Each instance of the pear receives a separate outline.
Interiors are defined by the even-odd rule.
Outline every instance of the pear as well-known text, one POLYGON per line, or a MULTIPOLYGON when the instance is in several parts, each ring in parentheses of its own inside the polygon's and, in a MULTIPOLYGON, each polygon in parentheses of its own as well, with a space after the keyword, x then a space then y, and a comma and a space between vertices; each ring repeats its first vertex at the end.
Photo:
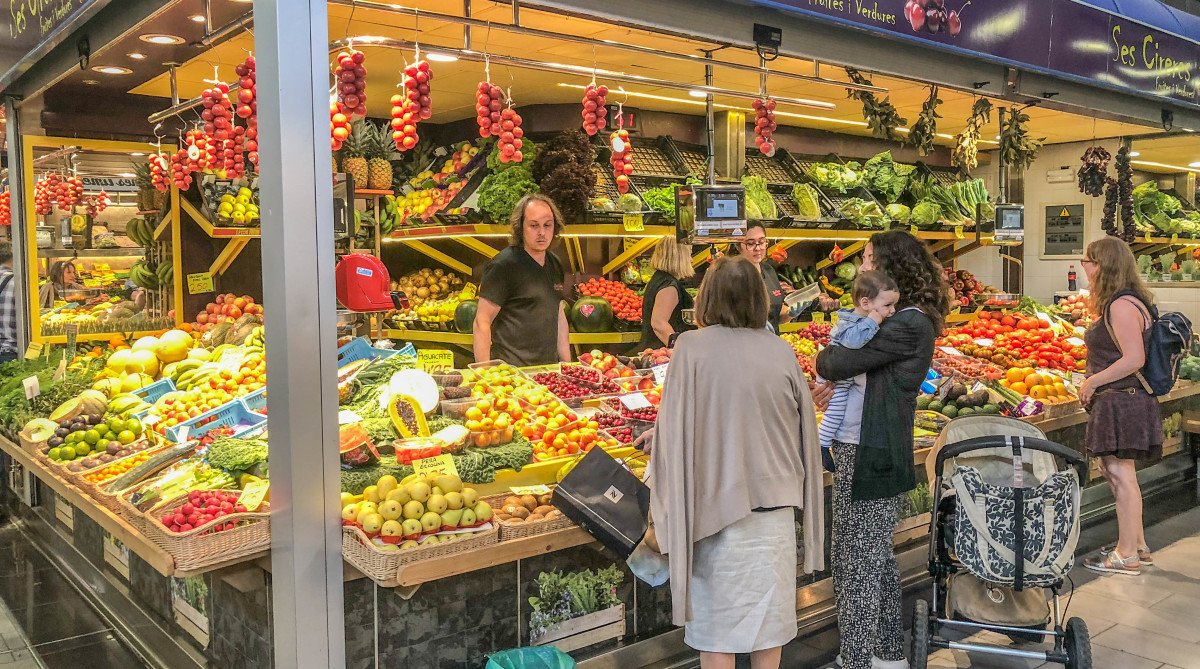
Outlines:
POLYGON ((380 515, 386 520, 393 521, 401 518, 403 514, 403 506, 397 501, 386 500, 378 505, 380 515))
POLYGON ((441 542, 441 538, 436 535, 426 535, 418 540, 420 545, 423 546, 433 545, 441 542))
POLYGON ((427 509, 432 512, 440 514, 447 510, 449 508, 448 499, 444 496, 439 494, 435 494, 430 496, 426 504, 427 509))
POLYGON ((360 518, 361 525, 364 532, 369 535, 373 535, 378 534, 382 527, 384 520, 380 514, 376 513, 372 513, 360 518))
POLYGON ((403 506, 409 502, 411 498, 406 488, 402 487, 398 487, 388 492, 385 498, 385 501, 395 501, 399 503, 403 506))
POLYGON ((478 501, 474 508, 474 514, 476 517, 478 522, 487 522, 491 520, 493 515, 493 508, 485 501, 478 501))
POLYGON ((397 488, 398 483, 394 476, 386 475, 379 479, 375 487, 377 496, 381 499, 386 499, 387 494, 397 488))
POLYGON ((454 492, 461 492, 463 489, 463 484, 459 476, 447 475, 436 476, 436 485, 447 493, 454 492))
POLYGON ((441 514, 442 523, 442 527, 451 529, 459 527, 463 513, 463 510, 459 509, 457 510, 447 510, 441 514))
POLYGON ((373 513, 378 513, 377 504, 369 501, 365 501, 357 503, 359 517, 373 513))
POLYGON ((381 500, 376 485, 368 486, 364 489, 363 494, 365 500, 378 504, 381 500))
POLYGON ((341 512, 341 516, 344 521, 355 522, 357 519, 359 512, 358 506, 353 504, 345 505, 341 512))
POLYGON ((446 493, 439 487, 435 485, 431 489, 431 495, 443 495, 446 493))
POLYGON ((407 540, 399 545, 398 550, 410 550, 416 548, 420 545, 417 541, 413 540, 407 540))
POLYGON ((414 537, 420 535, 423 531, 423 527, 420 521, 414 518, 403 520, 402 527, 404 537, 414 537))
POLYGON ((420 519, 423 527, 426 532, 432 532, 437 530, 442 524, 442 519, 440 514, 429 511, 424 514, 420 519))
POLYGON ((411 500, 403 506, 402 514, 405 519, 418 519, 425 513, 425 506, 416 500, 411 500))
POLYGON ((456 509, 462 509, 464 506, 464 498, 462 494, 458 492, 449 492, 444 497, 449 509, 455 510, 456 509))
POLYGON ((354 495, 343 491, 340 495, 340 504, 343 509, 348 505, 354 504, 354 495))
POLYGON ((412 483, 408 487, 408 492, 412 500, 423 503, 428 500, 432 491, 430 486, 423 481, 417 481, 412 483))
POLYGON ((472 488, 465 488, 461 491, 464 507, 468 508, 472 508, 475 506, 478 499, 478 492, 472 488))
POLYGON ((478 521, 475 512, 471 509, 464 509, 462 512, 462 516, 460 522, 460 527, 470 527, 476 525, 478 521))
POLYGON ((399 537, 403 535, 403 528, 401 523, 395 520, 389 519, 382 524, 380 532, 382 536, 389 537, 399 537))

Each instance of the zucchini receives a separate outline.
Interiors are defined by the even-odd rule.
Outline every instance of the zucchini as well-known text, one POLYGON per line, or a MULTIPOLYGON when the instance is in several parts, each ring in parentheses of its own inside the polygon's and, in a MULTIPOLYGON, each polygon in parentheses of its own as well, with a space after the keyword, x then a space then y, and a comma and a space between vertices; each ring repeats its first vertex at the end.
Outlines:
POLYGON ((169 447, 109 482, 104 488, 105 493, 112 493, 123 492, 134 485, 178 460, 194 453, 194 446, 190 443, 184 443, 169 447))

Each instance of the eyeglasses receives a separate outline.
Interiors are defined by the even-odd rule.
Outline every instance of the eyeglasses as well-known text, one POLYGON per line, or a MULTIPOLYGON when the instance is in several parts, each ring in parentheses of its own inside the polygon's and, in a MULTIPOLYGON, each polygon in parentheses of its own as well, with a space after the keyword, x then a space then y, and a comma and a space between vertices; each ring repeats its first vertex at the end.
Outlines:
POLYGON ((751 240, 746 240, 739 243, 744 247, 750 249, 761 248, 765 248, 768 244, 768 240, 764 238, 763 239, 751 240))
POLYGON ((1081 264, 1086 264, 1095 265, 1096 261, 1090 258, 1084 258, 1081 260, 1081 264))

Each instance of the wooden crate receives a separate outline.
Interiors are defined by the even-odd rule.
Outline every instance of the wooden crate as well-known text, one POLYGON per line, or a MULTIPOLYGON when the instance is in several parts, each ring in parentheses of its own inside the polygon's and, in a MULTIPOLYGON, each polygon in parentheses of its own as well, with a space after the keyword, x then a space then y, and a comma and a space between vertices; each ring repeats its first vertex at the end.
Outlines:
POLYGON ((568 652, 606 641, 623 637, 625 633, 625 608, 622 604, 607 609, 568 620, 549 627, 544 634, 531 642, 533 646, 551 645, 563 651, 568 652))

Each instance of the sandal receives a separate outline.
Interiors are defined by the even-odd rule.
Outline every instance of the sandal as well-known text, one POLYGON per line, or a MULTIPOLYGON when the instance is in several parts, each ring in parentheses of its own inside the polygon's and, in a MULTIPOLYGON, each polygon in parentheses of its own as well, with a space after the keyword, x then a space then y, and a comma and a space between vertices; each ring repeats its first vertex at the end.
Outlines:
POLYGON ((1116 573, 1130 575, 1139 575, 1141 571, 1141 564, 1138 557, 1123 558, 1114 550, 1104 555, 1099 555, 1088 557, 1083 560, 1083 566, 1090 570, 1103 573, 1116 573))
MULTIPOLYGON (((1153 566, 1154 563, 1152 554, 1150 550, 1139 548, 1137 552, 1140 563, 1144 566, 1153 566)), ((1106 555, 1114 550, 1115 550, 1115 544, 1111 546, 1105 546, 1100 549, 1100 555, 1106 555)))

